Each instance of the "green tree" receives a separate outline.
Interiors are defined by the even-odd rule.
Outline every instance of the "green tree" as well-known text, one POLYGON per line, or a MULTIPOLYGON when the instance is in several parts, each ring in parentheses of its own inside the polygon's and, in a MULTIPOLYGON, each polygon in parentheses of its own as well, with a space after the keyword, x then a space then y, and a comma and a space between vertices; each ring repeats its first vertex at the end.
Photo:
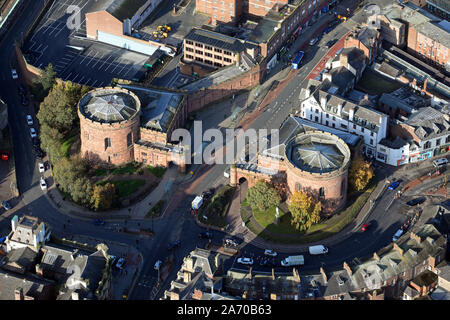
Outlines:
POLYGON ((92 185, 90 181, 87 177, 83 176, 80 177, 75 179, 73 183, 70 187, 71 192, 70 193, 73 200, 77 203, 84 205, 88 205, 90 204, 93 191, 92 185))
POLYGON ((316 202, 313 198, 302 191, 297 191, 293 193, 290 199, 289 208, 292 217, 291 224, 298 230, 303 231, 308 229, 314 224, 320 222, 320 214, 322 207, 320 200, 316 202))
POLYGON ((94 185, 91 199, 91 203, 94 209, 99 210, 105 210, 110 209, 115 199, 115 194, 116 194, 114 185, 110 183, 108 183, 104 185, 94 185))
POLYGON ((62 143, 64 137, 62 133, 60 133, 57 129, 52 127, 47 124, 43 124, 40 128, 41 147, 48 152, 52 162, 58 161, 63 155, 60 147, 62 143))
POLYGON ((349 168, 349 185, 352 190, 360 191, 365 189, 371 179, 373 178, 374 174, 373 170, 368 162, 364 161, 360 156, 356 156, 352 161, 349 168))
POLYGON ((248 203, 253 209, 266 210, 271 207, 279 205, 281 201, 281 197, 275 188, 270 184, 264 181, 260 180, 253 187, 249 188, 248 193, 246 198, 248 203))
POLYGON ((46 97, 50 90, 56 82, 56 74, 57 74, 54 70, 52 64, 49 64, 42 72, 42 73, 39 79, 33 81, 32 91, 34 95, 38 101, 43 101, 45 97, 46 97))
POLYGON ((85 168, 82 162, 79 158, 68 159, 63 156, 60 160, 55 163, 54 162, 53 173, 55 180, 59 185, 61 190, 68 193, 72 194, 72 185, 77 178, 83 177, 85 172, 85 168))

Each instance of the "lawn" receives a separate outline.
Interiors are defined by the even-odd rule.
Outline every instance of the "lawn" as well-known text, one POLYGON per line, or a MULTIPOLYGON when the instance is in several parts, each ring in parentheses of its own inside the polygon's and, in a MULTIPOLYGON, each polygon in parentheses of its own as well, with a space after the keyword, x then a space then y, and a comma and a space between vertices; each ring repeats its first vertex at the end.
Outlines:
POLYGON ((139 179, 136 179, 132 180, 126 180, 108 181, 104 181, 97 184, 104 185, 110 183, 114 185, 118 193, 119 198, 123 198, 128 196, 132 194, 138 190, 139 188, 145 184, 145 180, 139 179))
POLYGON ((61 148, 61 153, 62 151, 63 156, 67 157, 69 156, 69 152, 70 148, 75 141, 76 137, 77 136, 73 136, 71 137, 70 137, 63 142, 60 148, 61 148))
POLYGON ((112 170, 111 173, 111 174, 120 175, 129 174, 133 174, 139 169, 139 165, 133 162, 124 166, 118 167, 112 170))
POLYGON ((157 167, 152 166, 148 165, 147 168, 155 177, 160 178, 163 176, 166 170, 166 168, 157 166, 157 167))
MULTIPOLYGON (((255 219, 264 230, 260 233, 260 228, 250 221, 245 225, 254 233, 266 240, 278 243, 293 243, 302 244, 314 242, 324 239, 338 233, 351 223, 356 217, 368 199, 370 195, 375 188, 376 184, 376 179, 372 179, 365 191, 354 197, 354 201, 343 210, 329 219, 325 220, 318 224, 313 225, 310 229, 305 232, 296 231, 294 227, 290 225, 290 214, 280 210, 280 222, 277 226, 273 223, 275 214, 275 206, 263 212, 256 210, 252 213, 255 219)), ((249 219, 249 212, 245 212, 252 209, 248 208, 241 208, 241 217, 246 223, 249 219)))
POLYGON ((383 93, 389 93, 394 91, 403 86, 401 83, 395 81, 389 80, 385 78, 371 70, 366 69, 362 77, 356 86, 371 94, 375 94, 380 95, 383 93))
POLYGON ((146 215, 147 218, 158 217, 161 215, 164 204, 164 200, 159 200, 148 212, 146 215))

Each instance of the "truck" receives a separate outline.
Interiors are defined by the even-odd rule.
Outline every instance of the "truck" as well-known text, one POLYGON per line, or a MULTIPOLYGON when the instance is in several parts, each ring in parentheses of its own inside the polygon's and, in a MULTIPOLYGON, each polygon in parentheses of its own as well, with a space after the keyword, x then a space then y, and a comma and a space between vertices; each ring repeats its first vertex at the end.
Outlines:
POLYGON ((289 266, 304 265, 304 256, 302 255, 298 255, 296 256, 289 256, 281 261, 281 265, 284 266, 289 266))
POLYGON ((309 252, 311 255, 315 255, 324 254, 328 253, 328 248, 322 245, 317 245, 313 246, 310 246, 309 248, 309 252))
POLYGON ((194 200, 192 202, 192 209, 194 210, 198 210, 201 206, 203 202, 203 197, 201 196, 196 196, 194 200))

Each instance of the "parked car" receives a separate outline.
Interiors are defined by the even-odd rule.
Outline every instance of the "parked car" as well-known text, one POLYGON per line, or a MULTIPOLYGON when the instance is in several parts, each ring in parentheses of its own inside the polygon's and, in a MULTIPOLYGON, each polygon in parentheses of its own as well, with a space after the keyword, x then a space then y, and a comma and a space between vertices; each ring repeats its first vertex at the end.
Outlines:
POLYGON ((362 231, 367 231, 367 229, 368 229, 370 225, 368 224, 363 224, 361 228, 362 231))
POLYGON ((126 262, 125 258, 119 258, 119 259, 116 264, 116 267, 119 269, 123 269, 125 265, 126 262))
POLYGON ((36 155, 36 156, 38 159, 42 159, 45 155, 45 153, 39 148, 35 148, 34 151, 36 155))
POLYGON ((421 204, 426 201, 426 198, 424 197, 418 197, 420 198, 416 198, 411 200, 406 203, 409 206, 413 206, 421 204))
POLYGON ((199 237, 202 239, 211 239, 213 238, 213 234, 211 232, 205 231, 207 232, 203 232, 199 233, 199 237))
POLYGON ((17 69, 16 71, 16 69, 12 69, 11 71, 12 75, 12 77, 14 80, 18 79, 17 69))
POLYGON ((393 242, 397 241, 401 236, 404 232, 404 230, 402 229, 398 229, 394 235, 393 238, 393 242))
POLYGON ((42 190, 46 190, 47 189, 47 185, 44 178, 41 177, 40 180, 40 186, 42 190))
POLYGON ((261 259, 260 264, 260 266, 271 267, 275 267, 275 262, 274 264, 271 260, 267 259, 261 259))
POLYGON ((32 119, 31 115, 27 115, 26 118, 28 126, 29 125, 33 125, 33 117, 32 119))
POLYGON ((22 95, 22 105, 27 106, 29 102, 28 101, 26 96, 24 95, 22 95))
POLYGON ((94 225, 99 226, 101 226, 105 224, 105 221, 101 219, 97 218, 93 220, 94 225))
POLYGON ((40 144, 39 138, 37 137, 33 138, 32 137, 32 142, 34 146, 39 146, 40 144))
POLYGON ((9 160, 10 154, 8 151, 0 151, 0 155, 1 159, 2 160, 6 161, 9 160))
POLYGON ((37 134, 35 129, 34 128, 30 128, 30 132, 31 138, 37 137, 37 134))
POLYGON ((45 168, 43 163, 39 162, 38 164, 39 172, 41 173, 45 172, 45 168))
POLYGON ((172 242, 168 244, 168 250, 172 250, 178 247, 179 247, 180 243, 180 240, 178 240, 173 242, 172 242))
POLYGON ((205 190, 202 194, 202 197, 205 199, 207 199, 213 196, 214 192, 214 189, 206 191, 205 190))
POLYGON ((5 210, 9 210, 13 207, 5 200, 4 199, 1 203, 1 205, 5 210))
POLYGON ((388 188, 390 190, 395 190, 400 184, 400 182, 399 181, 395 181, 391 183, 388 188))
POLYGON ((310 40, 309 45, 311 46, 317 43, 318 39, 319 38, 314 37, 316 38, 313 38, 310 40))
POLYGON ((157 260, 154 266, 155 271, 156 270, 159 270, 160 269, 162 265, 162 261, 161 260, 157 260))
POLYGON ((277 256, 277 252, 274 251, 269 249, 266 249, 264 252, 264 254, 270 256, 275 257, 277 256))
POLYGON ((237 261, 238 263, 246 265, 253 265, 253 259, 251 258, 244 257, 242 258, 238 258, 237 261))
POLYGON ((226 245, 230 246, 235 247, 239 246, 240 242, 235 239, 229 238, 228 238, 224 239, 225 246, 226 245))
POLYGON ((18 90, 19 94, 23 95, 25 94, 25 90, 23 86, 19 83, 17 89, 18 87, 18 90))
POLYGON ((329 48, 331 48, 338 40, 336 39, 332 39, 334 40, 331 40, 326 43, 326 47, 329 48))

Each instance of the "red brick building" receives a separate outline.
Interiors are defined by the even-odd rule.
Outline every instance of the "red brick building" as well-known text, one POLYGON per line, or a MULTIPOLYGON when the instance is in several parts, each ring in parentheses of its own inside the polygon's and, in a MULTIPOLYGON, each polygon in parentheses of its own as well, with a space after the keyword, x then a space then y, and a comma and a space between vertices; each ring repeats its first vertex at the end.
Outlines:
POLYGON ((378 53, 381 48, 382 43, 380 33, 375 29, 367 27, 357 27, 347 36, 344 43, 344 47, 347 48, 355 47, 363 51, 365 55, 369 61, 369 65, 374 59, 378 53))

